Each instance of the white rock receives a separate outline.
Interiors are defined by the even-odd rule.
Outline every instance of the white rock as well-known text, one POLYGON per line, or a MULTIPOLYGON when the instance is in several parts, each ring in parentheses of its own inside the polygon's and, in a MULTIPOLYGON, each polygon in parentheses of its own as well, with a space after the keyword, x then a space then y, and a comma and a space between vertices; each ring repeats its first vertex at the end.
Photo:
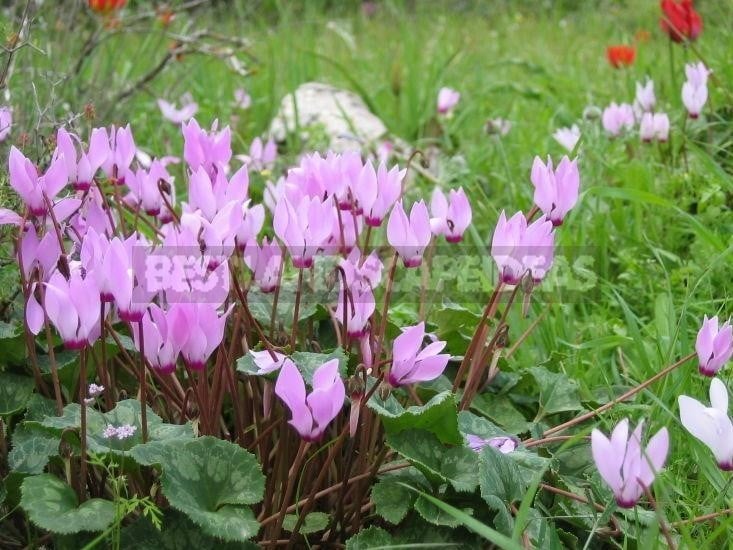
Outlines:
POLYGON ((355 93, 318 82, 311 82, 300 85, 294 94, 288 94, 282 99, 278 113, 273 120, 270 127, 270 135, 277 141, 285 140, 287 133, 295 131, 296 125, 296 105, 298 126, 302 128, 301 134, 306 137, 308 127, 320 126, 330 140, 329 149, 339 153, 349 150, 361 150, 365 145, 375 142, 387 132, 384 124, 377 116, 370 112, 363 100, 355 93))

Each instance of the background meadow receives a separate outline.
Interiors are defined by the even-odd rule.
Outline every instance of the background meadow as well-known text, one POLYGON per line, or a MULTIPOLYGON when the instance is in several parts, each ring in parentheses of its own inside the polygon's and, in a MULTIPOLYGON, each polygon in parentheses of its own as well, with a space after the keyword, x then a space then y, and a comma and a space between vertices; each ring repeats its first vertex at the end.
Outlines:
MULTIPOLYGON (((533 203, 530 171, 535 155, 557 159, 568 152, 551 136, 559 128, 578 124, 582 136, 576 148, 581 177, 581 196, 557 236, 557 259, 550 278, 536 292, 526 316, 518 306, 508 314, 510 356, 501 359, 501 374, 473 404, 471 411, 524 440, 609 401, 693 351, 703 315, 727 318, 732 313, 733 191, 733 3, 701 0, 695 3, 704 20, 704 30, 692 48, 674 44, 659 30, 659 4, 651 0, 478 1, 347 2, 342 1, 190 2, 169 2, 174 17, 164 23, 154 2, 130 1, 116 21, 90 13, 85 2, 36 3, 27 44, 11 57, 4 102, 13 106, 13 134, 0 145, 4 158, 14 143, 30 158, 47 159, 56 128, 65 123, 85 135, 92 126, 130 123, 138 146, 156 156, 181 154, 181 129, 161 116, 156 99, 176 100, 188 91, 199 105, 196 119, 206 128, 216 119, 231 126, 234 153, 246 153, 253 138, 266 135, 283 97, 305 82, 318 81, 355 91, 388 128, 390 140, 399 144, 401 166, 416 148, 429 159, 407 190, 409 198, 427 197, 436 184, 445 189, 462 186, 472 203, 473 221, 460 246, 439 251, 447 256, 430 275, 429 324, 455 357, 463 355, 497 276, 488 249, 499 212, 528 211, 533 203), (658 108, 670 114, 670 142, 645 144, 635 135, 612 139, 604 133, 599 114, 611 101, 633 101, 636 81, 654 79, 658 108), (702 59, 713 71, 709 99, 702 118, 689 122, 680 95, 685 63, 702 59), (635 44, 637 55, 632 66, 615 70, 605 59, 606 46, 619 43, 635 44), (450 118, 436 118, 435 96, 443 85, 459 90, 462 98, 450 118), (485 123, 499 117, 512 122, 507 135, 488 134, 485 123), (233 105, 234 91, 244 87, 253 100, 246 111, 233 105), (455 290, 449 300, 441 296, 442 284, 455 290)), ((707 400, 708 380, 698 375, 694 360, 669 374, 632 399, 575 428, 572 439, 536 452, 552 461, 543 481, 601 503, 606 512, 541 491, 524 526, 547 525, 557 536, 531 535, 534 547, 643 548, 665 545, 654 510, 647 505, 623 512, 624 530, 617 538, 595 533, 609 522, 612 498, 594 469, 586 437, 595 426, 608 433, 621 418, 646 419, 649 434, 666 425, 671 435, 670 456, 654 487, 659 513, 673 527, 678 547, 719 547, 733 536, 733 519, 726 515, 694 524, 685 520, 731 508, 730 474, 719 470, 707 447, 690 437, 680 424, 677 398, 680 393, 707 400)), ((412 510, 398 529, 384 520, 377 503, 361 524, 401 535, 353 542, 351 548, 407 548, 406 544, 482 546, 461 518, 429 523, 412 510)), ((3 227, 0 249, 0 363, 8 373, 22 373, 27 362, 19 323, 18 278, 10 230, 3 227)), ((18 505, 20 477, 7 464, 13 436, 2 439, 0 471, 5 479, 0 546, 10 548, 49 545, 45 531, 22 519, 18 505)), ((306 140, 295 134, 279 145, 279 160, 272 173, 252 177, 249 192, 259 203, 266 182, 294 164, 303 152, 323 149, 326 138, 314 130, 306 140)), ((27 2, 4 2, 0 33, 10 45, 27 2)), ((393 328, 418 317, 418 305, 406 290, 391 305, 393 328)), ((0 172, 0 207, 18 205, 3 168, 0 172)), ((53 538, 56 547, 82 547, 96 537, 53 538)), ((15 410, 2 419, 6 436, 20 420, 15 410)), ((730 387, 729 369, 719 374, 730 387)), ((461 509, 460 495, 450 503, 461 509)))

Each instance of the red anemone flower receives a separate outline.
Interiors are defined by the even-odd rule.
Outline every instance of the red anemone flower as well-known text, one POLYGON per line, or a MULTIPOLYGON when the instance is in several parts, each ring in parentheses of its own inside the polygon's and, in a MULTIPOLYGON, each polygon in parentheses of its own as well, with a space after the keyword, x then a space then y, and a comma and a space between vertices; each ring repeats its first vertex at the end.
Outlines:
POLYGON ((109 13, 121 9, 126 4, 126 0, 88 0, 88 4, 90 8, 94 11, 98 13, 109 13))
POLYGON ((624 45, 616 45, 607 47, 606 55, 608 60, 612 67, 617 68, 624 66, 629 66, 633 64, 636 56, 636 50, 634 46, 624 45))
POLYGON ((661 0, 662 17, 660 19, 660 28, 675 42, 694 41, 699 35, 702 29, 702 19, 698 12, 694 11, 693 0, 661 0))

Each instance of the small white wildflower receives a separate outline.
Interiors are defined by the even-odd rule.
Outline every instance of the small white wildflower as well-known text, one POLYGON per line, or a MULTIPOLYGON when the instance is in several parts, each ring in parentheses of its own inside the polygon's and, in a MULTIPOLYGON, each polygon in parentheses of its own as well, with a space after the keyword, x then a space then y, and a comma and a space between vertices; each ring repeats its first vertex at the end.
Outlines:
POLYGON ((136 431, 136 426, 131 425, 127 424, 117 428, 117 438, 121 440, 128 438, 134 435, 136 431))
POLYGON ((103 437, 108 439, 110 438, 117 437, 118 435, 117 428, 113 426, 109 425, 104 429, 103 434, 102 432, 103 437))
POLYGON ((88 387, 88 393, 89 397, 93 398, 98 396, 101 395, 105 388, 104 386, 95 384, 96 383, 91 383, 88 387))

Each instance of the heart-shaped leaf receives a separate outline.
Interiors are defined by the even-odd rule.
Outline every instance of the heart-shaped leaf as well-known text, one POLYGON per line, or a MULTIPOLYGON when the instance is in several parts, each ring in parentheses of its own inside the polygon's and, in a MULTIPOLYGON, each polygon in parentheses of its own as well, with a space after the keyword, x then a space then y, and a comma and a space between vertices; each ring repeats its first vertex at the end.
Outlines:
POLYGON ((113 502, 97 498, 88 500, 80 505, 74 492, 66 483, 48 473, 29 477, 24 480, 21 489, 22 494, 20 504, 27 513, 32 522, 41 528, 59 534, 71 534, 83 531, 101 531, 107 528, 115 519, 115 507, 113 502))
MULTIPOLYGON (((315 533, 322 531, 327 527, 329 520, 329 515, 323 512, 312 512, 307 515, 302 525, 299 529, 299 533, 303 534, 303 535, 315 533)), ((285 531, 292 532, 298 520, 298 516, 294 514, 289 514, 285 516, 283 523, 283 528, 285 531)))
POLYGON ((467 447, 446 447, 431 433, 421 430, 408 430, 399 433, 388 435, 387 440, 390 447, 409 461, 429 479, 436 483, 449 483, 457 491, 472 491, 478 484, 478 455, 467 447))
POLYGON ((34 422, 24 422, 12 432, 12 449, 8 456, 8 463, 11 469, 18 472, 28 474, 38 474, 42 473, 50 457, 58 454, 60 436, 34 422))
MULTIPOLYGON (((87 441, 89 450, 96 453, 108 453, 125 456, 136 446, 142 444, 142 432, 140 415, 141 411, 139 401, 130 399, 119 402, 115 408, 106 413, 102 413, 92 408, 87 408, 87 441), (104 431, 107 426, 129 425, 136 427, 135 433, 131 436, 121 440, 115 437, 105 437, 104 431)), ((167 424, 148 407, 147 414, 149 441, 163 441, 171 439, 192 439, 194 434, 190 424, 180 425, 167 424)), ((45 427, 60 430, 72 428, 80 428, 80 405, 73 403, 65 407, 62 416, 46 416, 41 424, 45 427)))
POLYGON ((6 415, 11 414, 23 409, 30 398, 33 392, 34 383, 32 378, 5 372, 0 372, 0 415, 6 415))
POLYGON ((393 541, 391 535, 384 529, 374 526, 359 531, 359 532, 346 541, 346 550, 365 550, 377 548, 390 548, 393 541))
POLYGON ((412 406, 405 409, 391 393, 384 401, 375 392, 368 402, 369 407, 381 417, 387 433, 398 433, 408 429, 423 429, 436 435, 441 442, 451 444, 460 444, 462 439, 458 429, 458 415, 454 396, 452 392, 447 391, 436 395, 427 403, 421 406, 412 406))
POLYGON ((161 530, 159 530, 145 517, 140 518, 121 532, 121 548, 133 548, 137 550, 178 550, 182 548, 189 548, 199 550, 256 550, 260 547, 253 543, 233 542, 228 543, 207 535, 183 513, 173 509, 169 509, 163 514, 161 530))
POLYGON ((208 436, 190 440, 170 440, 162 442, 153 442, 135 447, 132 451, 132 456, 138 463, 150 465, 158 464, 163 468, 161 480, 163 493, 173 507, 183 512, 209 535, 231 541, 245 541, 255 535, 259 529, 259 525, 248 505, 257 503, 262 499, 265 480, 255 456, 233 443, 208 436))
POLYGON ((580 402, 578 391, 578 383, 563 373, 555 373, 550 371, 543 367, 532 367, 529 371, 535 379, 540 390, 540 396, 539 400, 540 404, 540 417, 560 412, 581 410, 583 408, 580 402))

